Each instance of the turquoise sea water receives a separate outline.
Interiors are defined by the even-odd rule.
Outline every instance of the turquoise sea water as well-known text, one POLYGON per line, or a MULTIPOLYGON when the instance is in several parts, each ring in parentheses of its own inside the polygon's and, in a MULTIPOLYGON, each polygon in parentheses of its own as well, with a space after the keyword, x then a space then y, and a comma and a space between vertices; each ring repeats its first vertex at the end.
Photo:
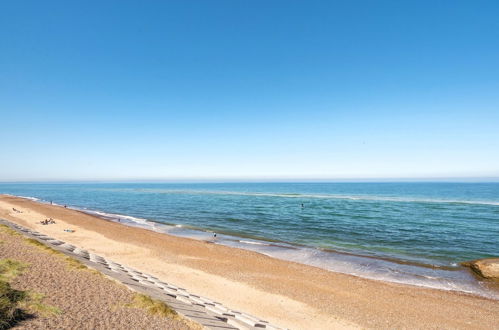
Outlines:
POLYGON ((302 183, 148 184, 0 184, 0 193, 31 197, 93 212, 98 211, 101 216, 158 231, 201 239, 211 239, 211 230, 218 233, 218 243, 257 251, 281 258, 309 264, 328 269, 377 279, 472 292, 480 291, 486 284, 478 282, 457 264, 462 261, 499 256, 499 183, 302 183))

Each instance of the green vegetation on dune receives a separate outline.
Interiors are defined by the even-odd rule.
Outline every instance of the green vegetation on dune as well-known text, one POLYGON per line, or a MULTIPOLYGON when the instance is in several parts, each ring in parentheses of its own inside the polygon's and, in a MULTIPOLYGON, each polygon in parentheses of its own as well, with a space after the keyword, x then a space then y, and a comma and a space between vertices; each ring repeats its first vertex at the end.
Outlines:
POLYGON ((21 234, 16 231, 12 229, 8 226, 3 224, 0 224, 0 232, 13 236, 21 236, 21 234))
POLYGON ((32 312, 35 312, 44 316, 48 316, 61 314, 61 310, 54 306, 48 305, 43 303, 43 299, 45 298, 45 295, 36 292, 28 291, 27 299, 21 302, 20 307, 28 310, 32 312))
POLYGON ((0 329, 6 329, 10 327, 12 323, 19 319, 23 318, 25 313, 19 308, 21 303, 26 299, 27 295, 25 291, 16 290, 11 287, 9 282, 4 281, 0 279, 0 329))
POLYGON ((52 254, 62 255, 64 254, 51 248, 35 239, 30 238, 26 238, 23 240, 27 243, 35 246, 42 250, 43 250, 52 254))
POLYGON ((27 292, 14 289, 10 286, 10 281, 21 273, 28 266, 18 261, 7 259, 2 259, 0 262, 0 329, 5 329, 16 319, 20 318, 23 313, 21 309, 19 309, 20 304, 27 298, 27 292))
POLYGON ((89 268, 79 261, 75 259, 65 255, 65 254, 54 249, 34 239, 30 238, 24 238, 25 242, 29 244, 33 245, 42 250, 48 253, 56 255, 64 259, 64 260, 70 268, 75 269, 87 269, 89 268))
POLYGON ((10 327, 16 322, 25 318, 29 315, 27 311, 37 313, 48 316, 61 313, 59 309, 53 306, 47 305, 42 303, 44 296, 35 292, 18 290, 11 287, 11 281, 21 274, 28 268, 27 264, 11 259, 0 259, 0 329, 6 329, 10 327))
POLYGON ((0 260, 0 281, 9 282, 13 279, 21 274, 28 266, 28 265, 15 260, 9 259, 4 259, 0 260))
POLYGON ((178 313, 163 302, 152 298, 143 294, 139 294, 135 293, 132 303, 127 305, 127 307, 141 308, 146 310, 152 315, 156 315, 164 317, 173 318, 178 318, 178 313))

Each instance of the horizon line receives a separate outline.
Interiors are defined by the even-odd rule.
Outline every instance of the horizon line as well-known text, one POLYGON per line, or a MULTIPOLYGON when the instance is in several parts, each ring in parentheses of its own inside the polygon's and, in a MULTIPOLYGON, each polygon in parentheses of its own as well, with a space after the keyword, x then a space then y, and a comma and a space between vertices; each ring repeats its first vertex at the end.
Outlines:
POLYGON ((355 182, 359 183, 394 182, 453 182, 484 183, 488 182, 493 183, 499 182, 499 177, 490 177, 382 177, 376 178, 372 177, 350 178, 312 178, 294 177, 280 178, 276 177, 272 178, 267 177, 247 178, 205 178, 201 177, 183 178, 157 178, 145 179, 141 178, 113 179, 108 178, 104 179, 45 179, 23 180, 8 180, 6 181, 0 180, 0 184, 45 184, 94 183, 188 183, 330 183, 355 182))

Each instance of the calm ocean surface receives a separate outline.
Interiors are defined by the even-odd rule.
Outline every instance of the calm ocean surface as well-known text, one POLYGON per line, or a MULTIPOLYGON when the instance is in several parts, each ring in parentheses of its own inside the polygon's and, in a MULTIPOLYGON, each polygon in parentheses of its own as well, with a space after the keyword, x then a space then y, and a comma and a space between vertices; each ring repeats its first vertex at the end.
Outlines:
POLYGON ((377 279, 455 290, 488 294, 487 284, 476 281, 468 272, 457 264, 462 261, 499 256, 499 183, 298 183, 138 184, 0 184, 0 193, 31 197, 92 212, 97 211, 101 216, 158 231, 200 239, 211 239, 211 230, 218 233, 218 243, 253 250, 280 258, 305 263, 332 270, 377 279))

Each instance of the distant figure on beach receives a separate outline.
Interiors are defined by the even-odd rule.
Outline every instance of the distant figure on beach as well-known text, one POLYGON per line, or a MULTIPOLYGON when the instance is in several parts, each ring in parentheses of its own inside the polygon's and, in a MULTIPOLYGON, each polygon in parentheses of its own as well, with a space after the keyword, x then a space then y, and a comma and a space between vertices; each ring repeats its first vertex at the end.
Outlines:
POLYGON ((49 218, 41 221, 39 222, 43 225, 54 224, 56 223, 54 219, 53 218, 49 218))
POLYGON ((217 235, 215 232, 213 235, 213 241, 216 241, 217 237, 217 235))
POLYGON ((67 208, 66 204, 65 206, 64 204, 64 208, 67 208))
POLYGON ((51 201, 50 200, 50 204, 53 205, 53 202, 51 201))

